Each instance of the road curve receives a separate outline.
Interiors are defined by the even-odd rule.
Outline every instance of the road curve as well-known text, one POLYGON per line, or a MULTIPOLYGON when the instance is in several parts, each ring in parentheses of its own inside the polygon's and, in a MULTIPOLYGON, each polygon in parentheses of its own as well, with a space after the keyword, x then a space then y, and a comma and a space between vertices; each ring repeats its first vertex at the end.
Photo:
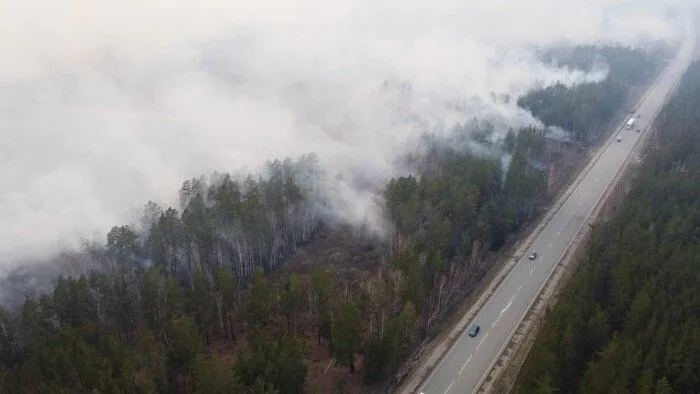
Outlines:
POLYGON ((627 130, 622 122, 589 170, 528 248, 528 252, 521 256, 506 277, 420 387, 418 392, 427 394, 472 393, 477 391, 536 298, 577 233, 586 224, 593 210, 633 149, 650 124, 653 116, 661 107, 691 62, 696 38, 689 27, 685 40, 675 58, 642 98, 637 112, 640 116, 632 130, 627 130), (474 339, 465 334, 471 324, 478 324, 482 329, 474 339), (533 262, 527 256, 533 249, 539 253, 533 262))

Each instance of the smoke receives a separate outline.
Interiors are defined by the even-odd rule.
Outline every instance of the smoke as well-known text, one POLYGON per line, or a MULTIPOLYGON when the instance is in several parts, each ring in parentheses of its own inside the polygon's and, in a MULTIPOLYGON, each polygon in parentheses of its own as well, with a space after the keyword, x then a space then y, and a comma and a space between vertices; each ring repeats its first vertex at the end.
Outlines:
POLYGON ((133 209, 150 200, 173 205, 182 180, 217 170, 254 168, 265 160, 316 152, 329 177, 327 186, 338 218, 353 223, 366 223, 381 233, 375 190, 365 185, 378 185, 403 170, 396 160, 418 147, 421 132, 451 127, 476 115, 495 120, 499 130, 537 123, 530 114, 502 97, 514 97, 536 86, 546 86, 560 81, 568 85, 604 78, 605 69, 572 70, 541 63, 530 48, 557 44, 619 41, 637 45, 653 40, 677 41, 681 36, 675 14, 653 1, 553 0, 468 2, 453 0, 423 1, 316 0, 235 2, 215 0, 152 2, 129 0, 75 1, 28 0, 21 2, 0 2, 0 108, 2 143, 0 147, 0 266, 11 267, 20 259, 41 259, 61 248, 72 248, 80 240, 104 233, 113 225, 131 221, 133 209))
POLYGON ((556 126, 550 126, 545 129, 547 137, 560 141, 567 142, 573 142, 573 140, 570 132, 560 127, 556 126))

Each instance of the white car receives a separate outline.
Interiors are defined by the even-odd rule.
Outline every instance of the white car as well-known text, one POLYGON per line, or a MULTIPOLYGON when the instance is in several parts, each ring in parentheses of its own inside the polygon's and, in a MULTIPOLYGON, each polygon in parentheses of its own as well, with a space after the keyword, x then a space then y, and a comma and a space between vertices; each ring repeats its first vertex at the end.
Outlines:
POLYGON ((617 137, 617 142, 621 142, 622 141, 622 137, 620 136, 617 137))
POLYGON ((538 254, 537 253, 536 251, 532 251, 528 257, 530 260, 534 260, 536 259, 538 254))

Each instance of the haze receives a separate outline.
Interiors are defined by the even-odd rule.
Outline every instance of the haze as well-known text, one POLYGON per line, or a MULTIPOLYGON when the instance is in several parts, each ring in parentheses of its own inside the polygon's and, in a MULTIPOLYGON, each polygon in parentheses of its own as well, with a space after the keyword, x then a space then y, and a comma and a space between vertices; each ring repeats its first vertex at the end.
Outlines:
POLYGON ((266 160, 316 152, 332 180, 340 173, 344 178, 330 188, 338 218, 352 223, 374 216, 375 193, 357 184, 381 186, 387 178, 405 172, 395 161, 415 146, 415 138, 423 131, 452 125, 475 115, 498 120, 504 128, 538 123, 512 102, 497 101, 491 93, 516 96, 534 87, 560 82, 572 84, 604 78, 605 66, 592 70, 557 69, 537 61, 528 48, 564 43, 619 42, 638 46, 659 39, 673 44, 682 30, 668 2, 583 0, 395 1, 341 0, 253 1, 61 1, 31 0, 16 2, 0 1, 0 158, 0 267, 9 268, 21 260, 45 258, 61 247, 73 247, 80 239, 105 233, 111 226, 133 221, 134 211, 150 199, 166 205, 175 203, 179 185, 188 178, 219 170, 254 169, 266 160))

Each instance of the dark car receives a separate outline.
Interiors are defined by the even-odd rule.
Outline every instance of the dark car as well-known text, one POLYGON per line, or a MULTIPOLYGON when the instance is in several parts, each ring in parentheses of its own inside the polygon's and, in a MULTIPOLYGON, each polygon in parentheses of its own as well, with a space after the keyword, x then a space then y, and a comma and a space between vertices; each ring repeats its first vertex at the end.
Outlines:
POLYGON ((477 336, 480 330, 480 326, 478 325, 472 325, 469 330, 468 333, 470 337, 474 337, 477 336))
POLYGON ((528 257, 530 260, 534 260, 536 259, 538 254, 537 253, 536 251, 532 251, 528 257))

